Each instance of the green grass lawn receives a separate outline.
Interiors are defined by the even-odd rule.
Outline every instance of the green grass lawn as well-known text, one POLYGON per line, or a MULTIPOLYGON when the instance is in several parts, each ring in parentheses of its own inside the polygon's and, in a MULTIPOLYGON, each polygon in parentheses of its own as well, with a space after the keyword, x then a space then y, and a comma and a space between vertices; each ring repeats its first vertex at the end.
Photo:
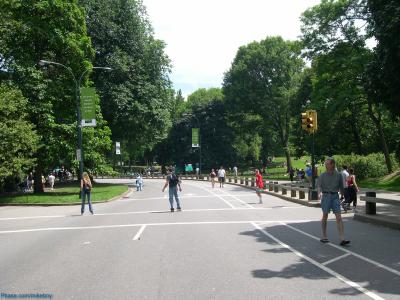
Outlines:
MULTIPOLYGON (((80 202, 79 195, 79 188, 78 183, 72 183, 70 184, 56 185, 54 191, 46 190, 46 193, 40 194, 27 193, 8 196, 0 196, 0 205, 11 204, 35 204, 39 203, 44 204, 52 204, 50 203, 64 204, 80 202)), ((106 184, 94 183, 92 191, 92 202, 108 200, 125 192, 129 189, 127 185, 120 185, 106 184)))
POLYGON ((386 180, 383 178, 374 179, 370 179, 360 180, 358 183, 359 187, 364 188, 368 188, 382 190, 386 190, 400 192, 400 175, 398 175, 386 180))

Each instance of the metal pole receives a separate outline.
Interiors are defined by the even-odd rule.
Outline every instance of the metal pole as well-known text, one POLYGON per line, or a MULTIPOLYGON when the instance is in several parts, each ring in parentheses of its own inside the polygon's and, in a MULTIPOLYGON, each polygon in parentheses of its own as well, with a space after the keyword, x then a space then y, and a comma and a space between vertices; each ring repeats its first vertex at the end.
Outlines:
POLYGON ((312 158, 311 156, 312 164, 312 189, 315 190, 315 176, 314 172, 315 168, 315 134, 313 131, 312 136, 312 158))

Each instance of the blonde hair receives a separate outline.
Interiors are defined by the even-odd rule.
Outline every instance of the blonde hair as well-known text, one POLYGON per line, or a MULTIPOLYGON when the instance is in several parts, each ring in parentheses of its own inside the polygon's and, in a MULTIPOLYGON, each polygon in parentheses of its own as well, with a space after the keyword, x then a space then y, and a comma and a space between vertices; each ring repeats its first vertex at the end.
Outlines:
POLYGON ((84 178, 82 179, 89 180, 90 182, 90 178, 87 172, 83 172, 82 177, 84 178))

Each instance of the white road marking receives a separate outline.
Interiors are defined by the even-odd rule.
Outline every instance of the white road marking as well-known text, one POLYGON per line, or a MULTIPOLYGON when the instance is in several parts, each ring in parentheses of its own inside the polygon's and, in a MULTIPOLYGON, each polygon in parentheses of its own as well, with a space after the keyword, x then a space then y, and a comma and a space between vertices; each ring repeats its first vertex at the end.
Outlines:
MULTIPOLYGON (((328 243, 325 245, 333 247, 340 250, 344 252, 352 255, 360 259, 370 263, 394 274, 398 276, 400 276, 400 272, 394 269, 382 264, 378 262, 361 255, 347 249, 343 247, 341 247, 331 243, 328 243)), ((296 231, 313 239, 318 241, 320 240, 319 238, 301 230, 289 225, 284 222, 280 222, 281 224, 286 226, 296 231)))
POLYGON ((21 220, 32 219, 49 218, 63 218, 69 216, 67 215, 54 215, 52 216, 40 216, 22 217, 14 217, 0 218, 0 221, 15 220, 21 220))
POLYGON ((26 229, 14 230, 0 231, 0 234, 23 233, 30 232, 53 231, 76 230, 98 229, 115 228, 121 228, 140 227, 144 225, 149 226, 156 226, 191 225, 196 225, 219 224, 238 224, 261 223, 266 224, 283 222, 288 223, 295 223, 317 221, 315 220, 293 220, 271 221, 258 220, 252 221, 247 220, 245 221, 210 221, 188 222, 182 222, 160 223, 144 223, 132 224, 110 225, 89 226, 69 227, 54 227, 42 228, 26 229))
POLYGON ((252 206, 251 205, 235 196, 231 195, 230 195, 222 189, 221 188, 221 192, 227 196, 231 197, 244 205, 250 208, 254 208, 252 209, 256 208, 252 206))
MULTIPOLYGON (((246 208, 242 207, 238 208, 224 208, 202 209, 186 209, 182 211, 187 212, 192 212, 213 211, 221 211, 244 210, 248 210, 252 209, 259 210, 285 209, 295 209, 308 208, 303 206, 295 207, 297 206, 284 206, 280 207, 270 207, 250 208, 246 208)), ((126 212, 104 213, 97 213, 93 215, 86 216, 82 216, 85 217, 108 216, 119 215, 142 214, 160 213, 167 212, 171 212, 168 210, 160 210, 158 211, 155 210, 151 211, 136 211, 126 212)), ((41 216, 23 217, 1 218, 0 221, 13 220, 39 219, 54 218, 61 218, 72 217, 72 215, 57 215, 55 216, 41 216)))
MULTIPOLYGON (((130 201, 140 201, 155 200, 159 200, 166 199, 169 197, 167 196, 164 196, 162 197, 141 198, 132 198, 132 197, 124 199, 118 200, 117 201, 125 202, 130 201)), ((188 196, 192 194, 182 194, 184 195, 180 195, 179 198, 212 198, 213 195, 198 195, 188 196)), ((254 197, 254 195, 252 194, 235 194, 237 195, 231 194, 226 195, 232 197, 232 196, 249 197, 254 197)))
POLYGON ((139 240, 141 236, 141 235, 145 229, 147 225, 142 225, 137 233, 134 237, 133 240, 139 240))
POLYGON ((251 222, 252 225, 266 236, 270 238, 285 248, 286 248, 292 252, 296 255, 305 260, 325 271, 341 281, 354 288, 373 299, 378 300, 383 300, 383 298, 372 292, 362 287, 358 284, 350 280, 331 269, 318 262, 311 258, 296 250, 290 246, 284 243, 274 236, 263 229, 258 225, 254 222, 251 222))
POLYGON ((199 185, 188 184, 188 185, 195 186, 204 190, 216 197, 223 201, 225 203, 229 206, 234 209, 236 209, 238 208, 234 206, 229 202, 222 197, 215 193, 199 185))
POLYGON ((86 242, 84 242, 83 245, 88 245, 92 243, 88 241, 86 242))
POLYGON ((325 266, 332 263, 342 259, 351 255, 350 253, 345 253, 347 254, 344 254, 335 258, 332 259, 321 264, 325 266))

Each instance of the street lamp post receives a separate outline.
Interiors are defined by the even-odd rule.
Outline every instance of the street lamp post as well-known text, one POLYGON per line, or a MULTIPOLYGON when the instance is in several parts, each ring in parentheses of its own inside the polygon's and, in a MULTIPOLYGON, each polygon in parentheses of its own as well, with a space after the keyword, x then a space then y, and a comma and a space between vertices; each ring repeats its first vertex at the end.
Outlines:
MULTIPOLYGON (((201 139, 201 125, 199 119, 193 114, 190 115, 190 116, 196 119, 199 130, 199 175, 201 175, 202 169, 202 155, 201 150, 202 152, 201 139)), ((189 115, 190 114, 183 114, 185 115, 189 115)))
MULTIPOLYGON (((77 153, 79 153, 79 178, 82 179, 83 170, 84 166, 83 160, 84 158, 83 154, 82 139, 82 122, 80 106, 80 87, 82 80, 87 73, 90 69, 83 71, 78 80, 76 78, 71 68, 64 65, 60 63, 51 61, 44 60, 40 60, 39 63, 40 66, 51 65, 55 65, 63 68, 67 70, 70 74, 74 82, 75 86, 76 109, 77 121, 77 132, 78 146, 77 153)), ((109 67, 93 67, 92 69, 113 70, 109 67)))

